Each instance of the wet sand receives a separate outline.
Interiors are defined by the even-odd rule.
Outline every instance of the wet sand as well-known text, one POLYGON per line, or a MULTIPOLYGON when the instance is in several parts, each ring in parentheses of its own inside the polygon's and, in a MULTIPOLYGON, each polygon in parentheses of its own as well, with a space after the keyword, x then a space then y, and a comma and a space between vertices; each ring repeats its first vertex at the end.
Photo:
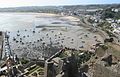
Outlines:
MULTIPOLYGON (((63 17, 62 15, 62 17, 58 15, 50 14, 41 14, 37 17, 41 18, 40 17, 48 18, 48 17, 57 19, 64 20, 65 24, 61 24, 66 26, 58 26, 60 23, 56 24, 58 25, 54 24, 56 27, 49 26, 49 23, 47 23, 47 27, 37 28, 33 27, 29 28, 24 28, 23 30, 19 30, 11 32, 8 32, 8 33, 10 36, 10 42, 11 48, 15 54, 16 54, 20 57, 36 58, 40 58, 41 59, 45 56, 49 57, 51 53, 52 54, 53 54, 62 48, 66 47, 75 49, 80 50, 85 50, 94 51, 95 47, 94 45, 97 43, 103 43, 103 39, 99 34, 93 33, 89 31, 85 28, 81 26, 77 26, 79 19, 69 16, 63 17), (67 26, 65 25, 67 24, 70 26, 67 26)), ((53 23, 52 18, 50 24, 51 23, 53 23)), ((61 22, 63 21, 59 21, 61 22)), ((44 21, 45 23, 45 20, 44 21)))

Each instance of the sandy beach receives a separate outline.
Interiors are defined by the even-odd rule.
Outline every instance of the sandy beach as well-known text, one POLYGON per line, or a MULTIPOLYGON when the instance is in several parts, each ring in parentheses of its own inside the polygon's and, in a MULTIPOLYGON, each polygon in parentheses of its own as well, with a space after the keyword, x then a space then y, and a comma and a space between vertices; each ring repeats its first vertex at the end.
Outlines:
MULTIPOLYGON (((21 28, 19 31, 19 29, 15 31, 9 32, 8 33, 10 37, 10 43, 12 51, 20 57, 35 58, 39 57, 41 59, 45 56, 49 57, 50 55, 48 54, 53 54, 63 48, 66 47, 79 50, 84 50, 95 51, 95 45, 98 43, 103 43, 103 39, 99 34, 93 33, 89 31, 85 28, 81 26, 77 26, 79 19, 71 16, 62 16, 53 14, 39 13, 41 14, 35 13, 35 15, 32 13, 29 14, 32 15, 36 18, 35 21, 37 21, 37 25, 32 26, 29 28, 27 28, 27 27, 21 30, 21 28), (39 25, 40 27, 41 25, 44 27, 38 28, 34 27, 39 25), (50 25, 54 25, 54 27, 52 26, 50 25), (62 25, 62 26, 59 25, 63 24, 62 25), (53 23, 56 22, 58 23, 53 23), (37 20, 38 19, 40 20, 37 20), (46 26, 43 26, 44 25, 46 26)), ((19 14, 22 15, 24 14, 19 14)))

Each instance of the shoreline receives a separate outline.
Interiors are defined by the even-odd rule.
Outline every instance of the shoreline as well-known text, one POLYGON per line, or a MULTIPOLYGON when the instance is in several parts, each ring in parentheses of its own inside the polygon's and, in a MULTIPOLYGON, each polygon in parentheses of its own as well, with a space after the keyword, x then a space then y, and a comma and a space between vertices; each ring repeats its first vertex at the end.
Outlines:
MULTIPOLYGON (((50 45, 52 41, 52 45, 54 49, 54 46, 59 47, 59 46, 66 47, 74 49, 74 48, 78 50, 90 50, 94 52, 94 45, 99 42, 103 43, 103 40, 101 36, 97 34, 95 34, 92 32, 91 32, 85 28, 81 25, 80 26, 74 25, 71 26, 66 28, 67 27, 60 27, 62 28, 56 27, 58 28, 54 27, 51 27, 47 28, 46 27, 47 31, 43 31, 39 29, 34 29, 34 28, 30 30, 30 29, 27 28, 25 31, 24 28, 21 32, 21 30, 9 33, 10 36, 11 34, 10 40, 12 49, 14 50, 12 51, 16 51, 16 54, 21 56, 21 55, 26 53, 26 55, 30 56, 34 56, 33 57, 37 54, 36 53, 41 54, 40 55, 43 53, 41 52, 43 51, 39 52, 36 50, 41 50, 39 46, 42 46, 42 43, 45 43, 46 45, 50 45), (34 47, 36 48, 35 52, 37 52, 35 53, 33 52, 34 50, 33 49, 34 47), (32 55, 31 54, 31 53, 34 54, 32 55), (28 51, 27 49, 28 47, 28 51), (31 50, 32 50, 33 50, 32 52, 31 50), (29 54, 27 54, 28 52, 29 54), (27 52, 24 52, 25 51, 27 52)), ((65 22, 77 22, 77 25, 80 20, 79 19, 72 16, 61 16, 60 18, 64 19, 65 20, 67 21, 65 22)), ((48 15, 52 16, 56 16, 55 14, 47 14, 48 15)), ((45 12, 44 14, 46 17, 46 14, 45 12)), ((61 15, 56 15, 59 16, 61 15)), ((40 14, 42 13, 38 13, 40 14)), ((43 12, 42 14, 43 16, 43 12)), ((41 22, 40 20, 39 22, 41 22)))

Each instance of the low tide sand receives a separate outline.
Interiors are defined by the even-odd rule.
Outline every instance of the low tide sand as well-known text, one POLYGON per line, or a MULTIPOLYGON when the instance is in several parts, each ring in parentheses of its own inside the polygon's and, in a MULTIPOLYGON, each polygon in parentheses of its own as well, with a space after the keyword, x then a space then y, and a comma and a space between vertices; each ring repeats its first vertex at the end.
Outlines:
MULTIPOLYGON (((34 54, 34 56, 38 54, 41 55, 42 55, 42 52, 38 51, 36 51, 36 53, 33 48, 33 47, 38 48, 39 51, 40 45, 42 45, 44 43, 47 45, 52 43, 53 46, 64 47, 62 48, 66 47, 75 49, 80 50, 89 50, 94 51, 95 46, 93 46, 97 43, 103 43, 103 39, 99 34, 93 33, 89 31, 83 27, 74 25, 70 26, 60 27, 48 27, 38 28, 26 29, 28 28, 19 31, 7 33, 10 35, 10 42, 12 50, 18 55, 20 56, 25 53, 23 48, 26 48, 28 52, 31 49, 34 51, 32 51, 31 51, 27 53, 34 54), (14 39, 15 37, 15 41, 14 39)), ((61 17, 60 15, 50 14, 45 14, 41 13, 39 17, 43 16, 46 17, 46 16, 53 17, 59 16, 58 19, 66 20, 67 22, 71 23, 75 22, 76 24, 79 20, 79 19, 74 17, 68 16, 63 17, 63 16, 61 17)))

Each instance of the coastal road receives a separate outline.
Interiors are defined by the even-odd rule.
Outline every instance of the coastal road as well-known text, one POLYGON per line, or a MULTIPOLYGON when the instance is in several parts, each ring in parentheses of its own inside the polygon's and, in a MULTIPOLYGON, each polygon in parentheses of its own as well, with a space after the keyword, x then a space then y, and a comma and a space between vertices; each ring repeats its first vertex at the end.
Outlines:
POLYGON ((79 25, 80 23, 83 27, 88 28, 92 30, 92 32, 96 32, 97 33, 103 37, 103 39, 109 38, 108 34, 100 29, 92 26, 92 25, 94 25, 89 22, 88 21, 89 17, 86 17, 83 15, 79 16, 73 16, 79 18, 80 20, 79 25))

